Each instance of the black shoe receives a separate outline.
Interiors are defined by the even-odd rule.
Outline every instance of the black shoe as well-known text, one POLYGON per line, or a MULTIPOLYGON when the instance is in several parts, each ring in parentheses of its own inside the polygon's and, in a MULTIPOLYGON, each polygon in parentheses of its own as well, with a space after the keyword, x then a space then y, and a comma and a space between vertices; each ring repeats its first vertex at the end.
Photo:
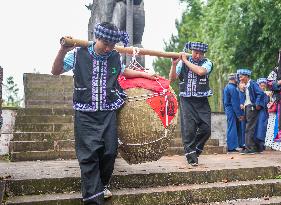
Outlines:
POLYGON ((256 146, 256 152, 259 153, 263 153, 264 149, 265 151, 265 146, 263 144, 259 144, 257 145, 256 146))
POLYGON ((241 155, 252 154, 256 154, 256 150, 254 149, 248 149, 246 148, 240 152, 241 155))
POLYGON ((196 153, 194 151, 194 153, 187 155, 186 154, 186 158, 189 165, 190 164, 192 166, 198 166, 198 158, 196 153))
POLYGON ((198 162, 192 162, 194 163, 189 163, 190 165, 196 167, 194 166, 198 166, 198 162))
POLYGON ((112 197, 113 194, 111 192, 106 186, 104 189, 104 199, 108 199, 112 197))
POLYGON ((262 147, 263 148, 259 148, 255 151, 257 152, 255 153, 262 154, 265 149, 262 147))
POLYGON ((229 150, 226 152, 231 154, 232 153, 239 153, 239 151, 235 149, 231 150, 229 150))
POLYGON ((194 166, 198 166, 198 158, 196 161, 191 159, 189 159, 187 160, 189 165, 194 166))

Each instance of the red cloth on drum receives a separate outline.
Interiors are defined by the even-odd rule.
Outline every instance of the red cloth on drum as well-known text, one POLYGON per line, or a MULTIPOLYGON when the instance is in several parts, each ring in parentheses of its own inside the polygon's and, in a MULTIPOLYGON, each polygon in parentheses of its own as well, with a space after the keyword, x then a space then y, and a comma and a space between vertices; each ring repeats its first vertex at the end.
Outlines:
POLYGON ((178 105, 177 100, 174 94, 170 92, 167 92, 165 95, 161 96, 157 96, 147 99, 146 101, 157 114, 158 116, 161 120, 165 128, 169 125, 176 114, 178 109, 178 105), (167 111, 166 109, 167 106, 167 111))
POLYGON ((142 88, 146 89, 159 93, 163 91, 163 89, 169 89, 169 86, 170 82, 164 78, 163 77, 159 77, 158 81, 160 82, 158 83, 156 80, 152 80, 145 78, 131 78, 127 79, 123 76, 120 76, 118 80, 119 83, 121 87, 125 90, 131 88, 142 88), (159 83, 163 86, 163 88, 159 85, 159 83))
POLYGON ((131 78, 127 79, 123 76, 118 77, 118 81, 121 87, 125 90, 131 88, 143 88, 149 90, 150 90, 155 93, 155 96, 153 96, 149 97, 146 101, 156 113, 162 122, 165 129, 169 124, 170 126, 171 121, 175 116, 177 112, 178 108, 178 105, 177 100, 174 94, 170 92, 169 84, 170 84, 169 80, 166 79, 162 77, 158 77, 158 83, 156 80, 152 80, 145 78, 131 78), (166 91, 166 93, 163 93, 163 87, 166 91), (157 95, 157 94, 161 94, 162 95, 157 95), (167 106, 167 111, 166 109, 167 106))

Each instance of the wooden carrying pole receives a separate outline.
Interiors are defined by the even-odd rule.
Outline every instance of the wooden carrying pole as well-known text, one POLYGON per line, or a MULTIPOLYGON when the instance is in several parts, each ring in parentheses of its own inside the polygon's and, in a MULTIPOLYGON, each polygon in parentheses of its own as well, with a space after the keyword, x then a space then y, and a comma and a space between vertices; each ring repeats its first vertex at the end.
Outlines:
MULTIPOLYGON (((179 58, 180 56, 180 54, 176 52, 166 52, 151 50, 146 49, 142 48, 137 48, 138 53, 136 54, 141 55, 146 55, 159 57, 170 58, 179 58)), ((66 37, 62 37, 60 40, 61 45, 68 46, 85 47, 89 46, 91 42, 89 41, 77 39, 66 37)), ((115 49, 120 53, 124 53, 128 54, 133 55, 134 51, 134 48, 132 47, 127 47, 117 46, 116 44, 115 49)))

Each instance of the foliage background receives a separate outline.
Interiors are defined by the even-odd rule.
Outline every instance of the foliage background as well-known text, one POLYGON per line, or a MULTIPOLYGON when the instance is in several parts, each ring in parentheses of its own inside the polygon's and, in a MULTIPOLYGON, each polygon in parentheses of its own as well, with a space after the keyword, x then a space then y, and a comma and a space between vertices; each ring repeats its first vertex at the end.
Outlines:
MULTIPOLYGON (((175 22, 178 32, 178 36, 171 36, 167 43, 165 41, 165 51, 182 51, 184 44, 189 41, 201 41, 209 44, 209 50, 206 56, 214 63, 214 68, 210 78, 210 84, 214 94, 209 100, 213 112, 222 111, 222 91, 227 82, 227 74, 233 72, 240 68, 245 67, 253 71, 252 79, 256 79, 260 77, 266 77, 269 73, 277 64, 278 51, 281 47, 281 25, 279 21, 281 18, 281 1, 273 0, 207 0, 180 0, 186 8, 180 21, 175 22)), ((158 58, 153 62, 153 66, 156 72, 163 76, 168 77, 169 71, 171 64, 170 59, 164 59, 158 58)), ((175 91, 178 92, 177 81, 172 84, 175 91)))

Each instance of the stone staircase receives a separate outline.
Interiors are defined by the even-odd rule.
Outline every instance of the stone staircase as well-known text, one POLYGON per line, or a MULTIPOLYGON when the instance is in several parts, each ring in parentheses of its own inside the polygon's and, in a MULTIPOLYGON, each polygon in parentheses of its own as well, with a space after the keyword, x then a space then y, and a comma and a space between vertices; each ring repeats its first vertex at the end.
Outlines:
MULTIPOLYGON (((225 154, 224 146, 219 146, 219 141, 215 139, 210 139, 205 146, 204 155, 199 157, 199 167, 193 167, 188 165, 184 156, 182 144, 179 134, 179 129, 176 130, 175 136, 164 156, 157 161, 134 165, 129 165, 121 157, 117 158, 110 188, 113 194, 112 198, 106 202, 106 205, 213 205, 224 205, 228 204, 243 205, 281 204, 281 160, 280 153, 267 151, 261 155, 244 156, 237 154, 225 154)), ((73 111, 70 107, 72 88, 72 77, 66 76, 57 77, 46 75, 25 74, 24 78, 25 90, 25 103, 28 108, 18 110, 14 129, 13 138, 10 144, 10 158, 12 162, 0 161, 0 191, 5 190, 3 205, 82 205, 80 189, 81 182, 79 165, 75 158, 73 128, 73 111), (47 108, 55 105, 57 108, 47 108)), ((218 123, 213 127, 213 131, 220 130, 223 124, 218 123)), ((213 136, 219 136, 214 131, 213 136)), ((0 194, 0 200, 4 194, 0 194)))
MULTIPOLYGON (((219 154, 226 153, 225 147, 219 145, 219 140, 210 138, 207 142, 204 148, 204 150, 202 154, 219 154)), ((165 155, 169 156, 176 155, 184 155, 184 151, 182 143, 182 139, 179 137, 175 137, 171 142, 170 146, 167 150, 165 154, 165 155)))
MULTIPOLYGON (((111 200, 107 201, 105 205, 175 205, 198 204, 253 204, 257 205, 264 204, 281 204, 281 180, 280 159, 275 153, 267 152, 262 155, 246 156, 242 156, 238 154, 228 155, 224 154, 220 155, 205 155, 200 157, 200 165, 196 168, 188 166, 183 156, 174 156, 170 157, 166 156, 155 162, 151 162, 137 165, 129 165, 121 158, 117 159, 113 176, 111 182, 111 190, 114 194, 111 200)), ((78 164, 76 160, 66 160, 64 161, 47 161, 23 162, 0 164, 0 172, 6 171, 10 172, 11 178, 6 180, 6 205, 33 205, 37 204, 54 205, 77 205, 82 204, 80 190, 80 173, 78 164)))
POLYGON ((25 108, 17 111, 13 136, 13 139, 10 143, 10 161, 44 160, 61 159, 75 159, 73 129, 73 109, 63 109, 41 108, 25 108))
MULTIPOLYGON (((47 160, 64 159, 75 159, 73 125, 73 109, 31 108, 26 108, 24 109, 19 109, 16 116, 13 139, 10 143, 10 157, 11 161, 47 160)), ((165 155, 183 155, 183 149, 181 140, 177 134, 175 134, 177 137, 171 141, 171 145, 166 152, 165 155)), ((224 153, 224 147, 219 145, 218 139, 210 139, 205 147, 204 154, 224 153)))

